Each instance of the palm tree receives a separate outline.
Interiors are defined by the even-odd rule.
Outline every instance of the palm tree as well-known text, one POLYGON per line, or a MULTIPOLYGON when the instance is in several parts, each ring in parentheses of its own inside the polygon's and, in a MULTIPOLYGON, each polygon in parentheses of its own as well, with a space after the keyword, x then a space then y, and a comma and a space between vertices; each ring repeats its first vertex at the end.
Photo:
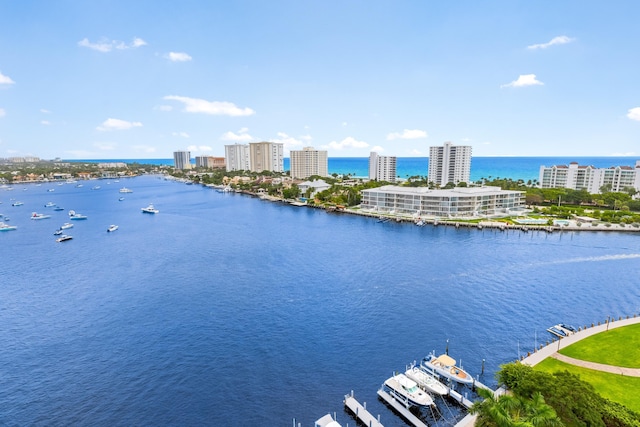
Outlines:
POLYGON ((524 398, 520 396, 503 394, 497 397, 492 391, 484 389, 479 389, 477 394, 485 399, 474 404, 469 411, 473 414, 478 414, 477 426, 482 427, 561 427, 563 424, 552 407, 546 404, 542 395, 538 391, 533 395, 531 399, 524 398))

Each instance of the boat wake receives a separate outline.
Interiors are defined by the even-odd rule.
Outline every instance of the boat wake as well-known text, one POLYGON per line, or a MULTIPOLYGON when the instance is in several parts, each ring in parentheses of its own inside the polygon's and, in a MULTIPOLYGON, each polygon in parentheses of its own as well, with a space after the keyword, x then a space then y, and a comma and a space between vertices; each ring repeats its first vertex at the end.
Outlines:
POLYGON ((573 263, 594 262, 611 261, 633 259, 640 258, 640 253, 630 254, 606 255, 591 257, 585 257, 575 258, 564 260, 558 260, 549 262, 546 264, 564 264, 573 263))

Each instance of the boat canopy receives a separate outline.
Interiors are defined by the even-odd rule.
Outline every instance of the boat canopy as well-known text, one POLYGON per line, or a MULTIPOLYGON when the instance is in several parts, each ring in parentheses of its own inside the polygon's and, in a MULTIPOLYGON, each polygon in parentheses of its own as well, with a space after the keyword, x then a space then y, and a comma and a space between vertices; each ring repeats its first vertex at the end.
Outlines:
POLYGON ((442 355, 436 358, 436 361, 446 366, 455 366, 456 364, 456 360, 451 357, 445 354, 442 355))

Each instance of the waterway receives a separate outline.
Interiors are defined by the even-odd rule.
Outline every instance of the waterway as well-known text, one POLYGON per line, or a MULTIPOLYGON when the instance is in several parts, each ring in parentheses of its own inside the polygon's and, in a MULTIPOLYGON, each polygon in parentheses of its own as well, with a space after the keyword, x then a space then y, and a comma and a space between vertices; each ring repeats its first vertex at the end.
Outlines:
POLYGON ((635 233, 597 232, 530 233, 410 225, 296 207, 147 176, 123 180, 90 182, 79 188, 72 184, 16 185, 12 191, 0 190, 0 210, 18 230, 0 233, 0 370, 0 425, 123 425, 290 426, 294 418, 305 427, 326 413, 336 411, 343 424, 355 425, 342 411, 342 397, 352 390, 386 426, 403 426, 403 422, 376 399, 376 392, 385 379, 431 351, 448 352, 474 375, 479 375, 485 359, 484 383, 495 385, 493 374, 501 364, 510 362, 551 338, 544 329, 559 322, 581 325, 640 312, 640 247, 635 233), (53 231, 66 221, 69 208, 89 217, 66 231, 74 240, 56 244, 53 231), (50 213, 53 218, 35 221, 28 219, 33 211, 50 213), (161 211, 153 216, 140 211, 151 202, 161 211), (65 208, 59 213, 43 206, 50 201, 65 208), (123 185, 134 190, 128 195, 117 192, 123 185), (105 231, 110 224, 120 225, 115 233, 105 231), (23 206, 10 206, 15 199, 25 202, 23 206))

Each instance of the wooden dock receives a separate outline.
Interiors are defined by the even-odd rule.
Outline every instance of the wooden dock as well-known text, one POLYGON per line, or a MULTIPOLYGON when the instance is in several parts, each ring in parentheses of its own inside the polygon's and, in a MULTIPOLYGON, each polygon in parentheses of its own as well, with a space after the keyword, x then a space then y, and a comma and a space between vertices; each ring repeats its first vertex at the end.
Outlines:
POLYGON ((351 393, 345 396, 344 403, 345 407, 349 409, 356 419, 361 422, 368 427, 382 427, 384 426, 380 423, 379 416, 376 420, 371 413, 369 413, 365 406, 362 405, 355 399, 352 391, 351 393))

